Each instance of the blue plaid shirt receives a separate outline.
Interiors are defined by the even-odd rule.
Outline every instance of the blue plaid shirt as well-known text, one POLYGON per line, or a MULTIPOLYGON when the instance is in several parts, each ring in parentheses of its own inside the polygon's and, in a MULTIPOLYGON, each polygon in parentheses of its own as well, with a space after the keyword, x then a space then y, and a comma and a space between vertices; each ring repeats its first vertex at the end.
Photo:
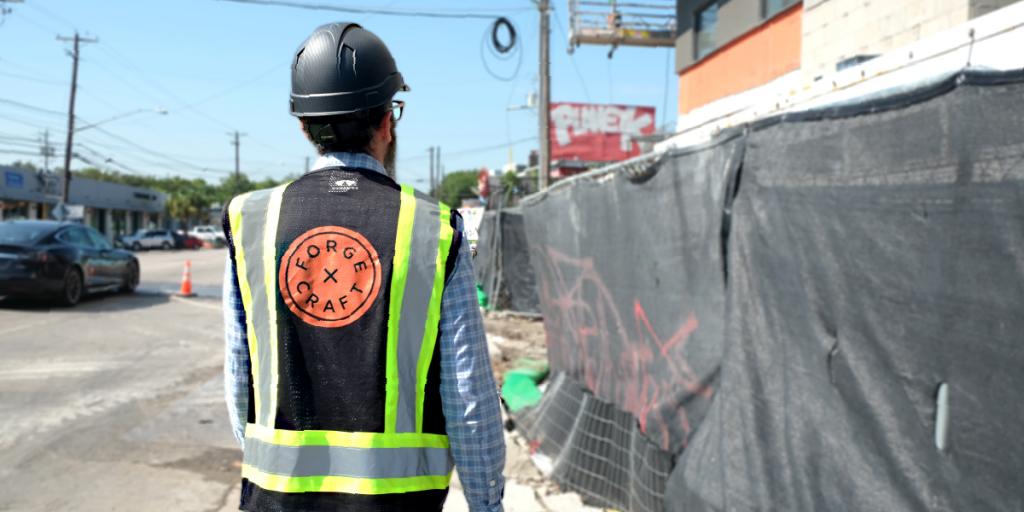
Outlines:
MULTIPOLYGON (((479 312, 468 242, 460 245, 453 273, 446 284, 442 299, 440 326, 441 381, 440 386, 443 410, 452 453, 470 510, 474 512, 501 512, 504 485, 503 470, 505 459, 505 448, 498 396, 490 362, 482 320, 479 312)), ((229 255, 224 277, 223 306, 225 327, 226 359, 224 373, 226 398, 235 437, 242 443, 248 407, 248 391, 250 384, 250 365, 245 316, 233 262, 229 255)), ((385 173, 383 166, 375 159, 365 154, 333 153, 320 158, 312 170, 338 166, 355 167, 385 173)), ((456 228, 462 233, 461 218, 456 228)))

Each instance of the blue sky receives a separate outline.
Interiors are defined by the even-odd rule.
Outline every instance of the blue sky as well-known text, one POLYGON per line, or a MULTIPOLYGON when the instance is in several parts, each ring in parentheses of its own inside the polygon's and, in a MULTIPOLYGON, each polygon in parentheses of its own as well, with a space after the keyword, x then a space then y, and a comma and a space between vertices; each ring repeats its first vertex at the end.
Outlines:
MULTIPOLYGON (((92 123, 138 109, 167 109, 168 115, 137 114, 76 134, 76 150, 96 161, 112 158, 109 168, 149 174, 203 177, 217 182, 235 165, 228 132, 242 130, 242 170, 255 178, 302 172, 305 158, 316 156, 286 109, 290 82, 288 65, 292 52, 316 26, 330 21, 355 20, 380 36, 389 46, 412 91, 401 96, 408 104, 399 128, 399 181, 414 182, 428 175, 427 147, 441 146, 446 171, 500 166, 508 161, 511 142, 515 161, 524 163, 530 150, 536 148, 536 111, 507 111, 507 106, 523 104, 537 86, 538 16, 531 0, 357 1, 317 0, 321 4, 398 9, 492 12, 507 15, 517 27, 523 58, 516 74, 516 59, 505 62, 482 56, 482 39, 490 30, 490 20, 419 19, 376 15, 354 15, 232 3, 216 0, 23 0, 0 24, 0 163, 26 158, 41 164, 42 159, 13 153, 40 150, 36 141, 46 127, 62 155, 71 65, 66 43, 56 41, 56 34, 71 35, 76 28, 84 35, 99 37, 99 43, 83 45, 77 116, 92 123), (489 75, 482 58, 500 75, 515 77, 509 82, 489 75)), ((675 120, 677 83, 669 69, 671 49, 620 48, 609 61, 606 47, 583 46, 571 56, 566 52, 566 0, 556 0, 552 24, 552 100, 657 106, 659 124, 675 120)))

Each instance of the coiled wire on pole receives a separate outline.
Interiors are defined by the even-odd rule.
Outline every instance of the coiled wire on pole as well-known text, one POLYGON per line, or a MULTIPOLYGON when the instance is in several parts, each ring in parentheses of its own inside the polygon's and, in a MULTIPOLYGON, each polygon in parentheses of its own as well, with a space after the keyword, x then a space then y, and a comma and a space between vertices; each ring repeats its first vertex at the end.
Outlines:
POLYGON ((505 17, 499 17, 483 35, 481 43, 481 60, 486 71, 494 78, 501 81, 512 81, 517 77, 522 64, 522 47, 518 43, 517 30, 511 20, 505 17), (487 53, 489 53, 492 60, 504 62, 516 61, 511 74, 504 75, 493 69, 488 60, 487 53), (508 37, 503 41, 503 31, 508 37))
POLYGON ((517 40, 517 34, 515 28, 507 18, 501 17, 496 20, 492 26, 491 36, 493 48, 502 54, 507 53, 513 49, 517 40), (503 26, 507 30, 509 40, 507 44, 503 44, 499 38, 500 30, 503 26))

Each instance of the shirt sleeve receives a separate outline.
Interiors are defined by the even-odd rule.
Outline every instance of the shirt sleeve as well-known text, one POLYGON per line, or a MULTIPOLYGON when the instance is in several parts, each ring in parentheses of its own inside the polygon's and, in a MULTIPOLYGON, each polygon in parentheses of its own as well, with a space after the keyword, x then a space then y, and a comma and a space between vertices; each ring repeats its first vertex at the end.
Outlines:
MULTIPOLYGON (((451 450, 468 505, 471 512, 501 512, 504 487, 505 442, 498 393, 490 361, 482 319, 479 311, 468 243, 460 243, 455 265, 443 294, 440 324, 441 380, 441 398, 451 450)), ((461 222, 457 222, 457 230, 462 231, 461 222)))
POLYGON ((244 445, 244 433, 248 412, 250 365, 245 316, 233 261, 230 253, 226 260, 223 287, 223 308, 225 351, 224 380, 226 402, 233 434, 240 445, 244 445))

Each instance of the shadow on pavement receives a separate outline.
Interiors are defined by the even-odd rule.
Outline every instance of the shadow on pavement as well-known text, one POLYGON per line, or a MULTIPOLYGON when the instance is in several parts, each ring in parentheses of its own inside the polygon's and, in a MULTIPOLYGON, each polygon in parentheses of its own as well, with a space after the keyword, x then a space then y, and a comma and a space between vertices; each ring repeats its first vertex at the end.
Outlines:
POLYGON ((71 307, 65 307, 58 305, 51 301, 37 299, 7 298, 0 299, 0 310, 7 310, 31 312, 56 311, 69 312, 105 312, 124 311, 149 308, 169 302, 170 298, 167 294, 154 292, 146 290, 140 290, 133 294, 115 293, 105 293, 86 295, 78 305, 71 307))

